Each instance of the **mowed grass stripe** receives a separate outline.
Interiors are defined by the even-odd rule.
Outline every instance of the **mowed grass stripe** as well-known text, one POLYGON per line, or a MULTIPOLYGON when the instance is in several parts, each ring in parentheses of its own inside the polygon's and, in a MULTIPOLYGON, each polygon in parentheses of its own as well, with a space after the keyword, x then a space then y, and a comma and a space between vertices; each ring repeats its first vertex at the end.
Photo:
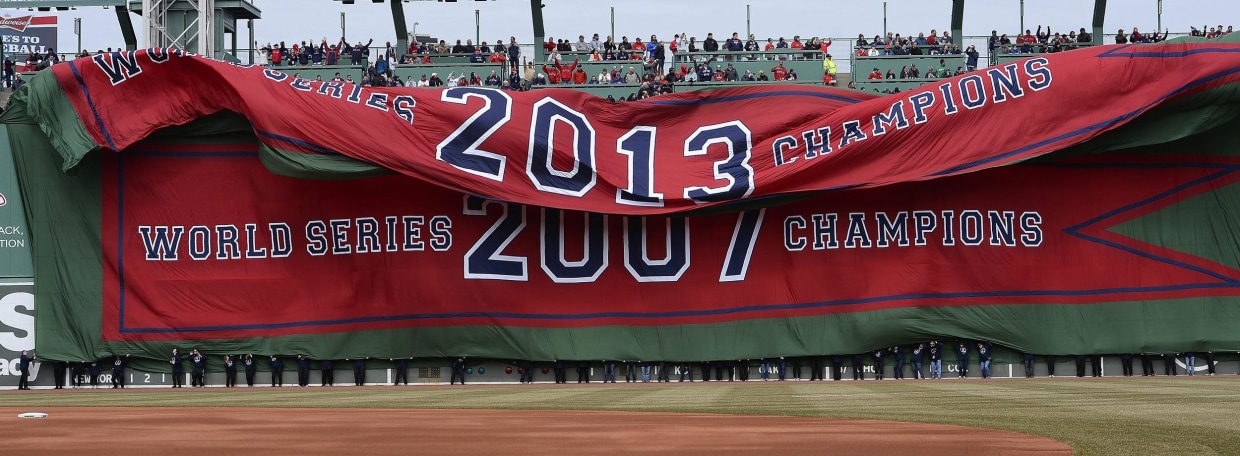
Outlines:
POLYGON ((463 387, 263 388, 160 390, 143 389, 48 392, 5 392, 0 395, 0 406, 32 409, 57 406, 242 407, 405 408, 504 409, 647 411, 802 416, 910 421, 992 428, 1045 436, 1069 443, 1082 455, 1177 454, 1240 454, 1240 376, 1185 378, 989 380, 794 382, 739 382, 558 385, 472 385, 463 387))

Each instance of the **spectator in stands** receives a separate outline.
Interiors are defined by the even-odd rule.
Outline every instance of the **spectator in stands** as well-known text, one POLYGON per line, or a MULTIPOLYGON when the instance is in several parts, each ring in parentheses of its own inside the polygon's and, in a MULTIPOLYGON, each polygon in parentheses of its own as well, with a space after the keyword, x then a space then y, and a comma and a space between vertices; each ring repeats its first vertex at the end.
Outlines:
POLYGON ((474 72, 471 72, 468 81, 468 86, 482 86, 483 82, 481 78, 474 72))
POLYGON ((732 63, 728 63, 727 67, 724 71, 725 75, 724 79, 727 81, 739 81, 740 79, 738 70, 734 67, 732 63))
POLYGON ((1086 30, 1083 26, 1079 31, 1076 36, 1076 41, 1083 44, 1088 43, 1092 43, 1093 39, 1092 38, 1092 34, 1086 31, 1086 30))
POLYGON ((584 84, 588 81, 588 76, 585 70, 581 67, 577 67, 572 74, 572 80, 573 84, 584 84))
POLYGON ((475 48, 473 52, 468 59, 471 64, 478 64, 485 63, 485 58, 479 50, 475 48))
POLYGON ((520 50, 515 37, 510 37, 510 43, 507 49, 507 56, 510 63, 511 67, 515 69, 519 62, 520 50))
POLYGON ((768 81, 770 80, 763 70, 759 70, 758 74, 756 78, 756 81, 763 82, 768 81))
MULTIPOLYGON (((369 47, 373 42, 373 38, 364 45, 359 41, 355 46, 346 46, 343 51, 345 53, 350 55, 351 65, 356 66, 361 65, 370 55, 369 47)), ((283 48, 283 41, 280 46, 283 48)))
POLYGON ((973 45, 970 45, 965 52, 966 58, 966 66, 968 71, 973 71, 977 69, 979 54, 973 45))
MULTIPOLYGON (((731 52, 740 52, 744 50, 744 46, 739 37, 739 33, 734 32, 730 38, 725 41, 724 49, 731 52)), ((729 61, 733 56, 728 56, 729 61)))
POLYGON ((753 73, 749 70, 746 70, 744 75, 742 75, 740 80, 744 82, 751 82, 755 81, 755 77, 753 73))
MULTIPOLYGON (((879 68, 875 67, 868 77, 868 80, 879 80, 883 79, 883 75, 879 68)), ((825 75, 829 75, 829 72, 826 72, 825 75)))
POLYGON ((832 77, 832 82, 829 83, 829 85, 837 85, 836 79, 838 71, 838 67, 832 58, 831 54, 826 54, 824 57, 823 66, 824 72, 832 77))
POLYGON ((713 33, 708 33, 707 37, 703 43, 703 52, 717 52, 719 49, 719 45, 717 41, 713 37, 713 33))
POLYGON ((577 43, 575 43, 575 50, 579 52, 587 52, 593 50, 589 42, 586 41, 584 35, 579 35, 579 39, 577 43))
POLYGON ((652 41, 655 47, 651 50, 651 57, 656 61, 660 72, 665 68, 666 54, 664 42, 653 40, 652 41))
POLYGON ((794 81, 798 80, 798 76, 795 70, 796 69, 789 69, 788 73, 785 79, 787 81, 794 81))
POLYGON ((806 60, 812 60, 817 57, 817 53, 823 50, 823 43, 819 41, 817 37, 813 37, 807 42, 805 44, 803 48, 807 52, 802 56, 806 60))
POLYGON ((885 74, 884 79, 887 79, 892 80, 897 79, 897 76, 893 69, 888 69, 886 73, 885 74))
POLYGON ((921 77, 920 71, 915 64, 911 64, 909 68, 909 78, 916 79, 921 77))
MULTIPOLYGON (((745 43, 744 50, 748 52, 758 52, 760 49, 754 35, 750 34, 748 39, 745 43)), ((758 57, 751 53, 747 58, 747 60, 754 60, 758 57)))
POLYGON ((15 64, 11 56, 5 56, 3 67, 3 81, 5 87, 13 88, 15 69, 15 64))
POLYGON ((786 78, 787 70, 784 65, 784 61, 781 59, 775 67, 771 68, 772 73, 775 81, 782 81, 786 78))
POLYGON ((1128 44, 1128 39, 1125 34, 1123 29, 1119 29, 1115 37, 1115 44, 1128 44))
POLYGON ((429 82, 429 87, 441 87, 445 85, 442 79, 438 77, 437 73, 432 73, 429 82))
POLYGON ((907 65, 903 66, 901 71, 899 74, 899 79, 908 79, 910 76, 909 68, 907 65))

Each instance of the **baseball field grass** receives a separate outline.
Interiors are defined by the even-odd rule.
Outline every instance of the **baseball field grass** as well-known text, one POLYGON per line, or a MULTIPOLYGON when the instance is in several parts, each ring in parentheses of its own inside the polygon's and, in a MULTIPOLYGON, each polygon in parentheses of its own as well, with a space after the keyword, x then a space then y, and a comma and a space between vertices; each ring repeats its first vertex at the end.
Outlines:
POLYGON ((1210 377, 1007 379, 986 380, 795 382, 739 382, 558 385, 486 385, 418 387, 244 388, 97 390, 0 394, 0 407, 125 407, 274 407, 592 410, 678 412, 798 416, 909 421, 999 429, 1044 436, 1066 442, 1080 455, 1187 454, 1240 454, 1240 375, 1210 377))

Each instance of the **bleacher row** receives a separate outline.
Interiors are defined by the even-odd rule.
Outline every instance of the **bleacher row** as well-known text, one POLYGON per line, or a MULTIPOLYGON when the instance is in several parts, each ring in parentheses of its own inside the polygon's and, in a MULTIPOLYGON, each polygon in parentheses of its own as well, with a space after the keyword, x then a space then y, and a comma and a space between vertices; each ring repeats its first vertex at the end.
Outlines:
MULTIPOLYGON (((462 60, 460 55, 437 55, 432 60, 433 64, 410 64, 396 65, 393 73, 403 81, 410 77, 416 82, 424 75, 430 78, 433 74, 446 81, 450 74, 468 78, 472 73, 484 80, 494 71, 505 82, 509 74, 508 65, 496 63, 468 63, 468 55, 462 60)), ((755 74, 760 71, 770 74, 772 68, 780 62, 779 58, 791 56, 788 52, 759 52, 739 54, 729 52, 699 53, 689 54, 690 59, 681 58, 680 54, 666 63, 666 67, 676 69, 693 64, 709 64, 713 68, 720 67, 725 68, 730 64, 741 74, 748 70, 755 74)), ((275 69, 307 79, 331 80, 338 73, 343 78, 351 75, 354 80, 361 80, 364 75, 364 67, 347 65, 274 66, 275 69)), ((805 60, 801 54, 797 53, 798 60, 783 59, 784 68, 797 71, 801 80, 782 82, 794 84, 823 84, 823 59, 805 60)), ((582 90, 601 97, 612 96, 616 98, 626 97, 639 89, 641 84, 592 84, 588 85, 559 84, 536 86, 532 88, 562 87, 582 90)), ((590 78, 615 68, 626 73, 631 66, 639 75, 643 72, 642 61, 593 61, 579 60, 578 64, 590 78)), ((677 91, 734 86, 739 84, 734 82, 700 82, 692 84, 676 84, 677 91)), ((566 54, 567 63, 578 57, 577 53, 566 54)), ((545 74, 540 63, 534 66, 536 73, 545 74)), ((848 81, 847 77, 839 82, 840 87, 846 86, 848 81)), ((758 81, 743 84, 758 84, 758 81)))

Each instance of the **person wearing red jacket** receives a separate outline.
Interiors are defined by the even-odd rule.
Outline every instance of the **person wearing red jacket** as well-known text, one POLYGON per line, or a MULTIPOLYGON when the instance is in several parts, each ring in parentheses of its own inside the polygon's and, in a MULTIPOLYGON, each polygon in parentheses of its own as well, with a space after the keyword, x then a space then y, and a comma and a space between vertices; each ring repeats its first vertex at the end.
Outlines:
POLYGON ((882 80, 883 78, 883 74, 878 68, 874 68, 872 72, 869 74, 868 79, 871 80, 882 80))
POLYGON ((548 73, 548 77, 549 83, 553 84, 560 83, 567 84, 572 81, 574 71, 578 66, 579 60, 575 58, 571 65, 562 64, 558 60, 553 62, 553 66, 543 65, 543 69, 548 73))
POLYGON ((780 60, 776 66, 771 69, 775 81, 782 81, 786 79, 787 71, 784 65, 784 61, 780 60))
POLYGON ((585 70, 581 67, 577 67, 575 71, 572 74, 572 80, 573 84, 583 85, 588 81, 588 76, 585 70))

